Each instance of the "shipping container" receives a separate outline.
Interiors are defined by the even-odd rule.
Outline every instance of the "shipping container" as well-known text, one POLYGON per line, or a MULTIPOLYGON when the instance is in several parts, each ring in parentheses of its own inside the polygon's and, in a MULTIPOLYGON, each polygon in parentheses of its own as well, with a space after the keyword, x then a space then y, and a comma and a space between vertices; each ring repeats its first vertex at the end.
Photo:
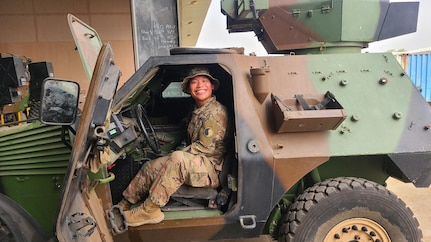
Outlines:
POLYGON ((427 102, 431 102, 431 50, 426 50, 428 51, 410 53, 406 52, 398 53, 394 53, 401 65, 414 84, 421 92, 423 96, 427 101, 427 102))

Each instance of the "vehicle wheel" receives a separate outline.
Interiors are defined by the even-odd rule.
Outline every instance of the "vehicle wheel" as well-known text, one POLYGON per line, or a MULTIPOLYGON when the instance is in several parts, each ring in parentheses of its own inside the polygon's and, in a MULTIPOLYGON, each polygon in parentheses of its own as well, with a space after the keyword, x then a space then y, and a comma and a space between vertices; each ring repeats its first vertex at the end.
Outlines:
POLYGON ((12 242, 16 241, 14 237, 14 236, 9 228, 5 222, 0 218, 0 241, 5 242, 12 242))
POLYGON ((421 241, 422 235, 418 222, 409 207, 394 194, 381 185, 361 178, 344 177, 326 180, 305 190, 292 205, 283 219, 283 224, 281 225, 279 241, 293 242, 314 241, 324 242, 335 241, 378 241, 382 242, 395 241, 421 241))
POLYGON ((25 210, 12 200, 8 197, 0 193, 0 241, 10 242, 33 241, 52 241, 39 225, 25 210))

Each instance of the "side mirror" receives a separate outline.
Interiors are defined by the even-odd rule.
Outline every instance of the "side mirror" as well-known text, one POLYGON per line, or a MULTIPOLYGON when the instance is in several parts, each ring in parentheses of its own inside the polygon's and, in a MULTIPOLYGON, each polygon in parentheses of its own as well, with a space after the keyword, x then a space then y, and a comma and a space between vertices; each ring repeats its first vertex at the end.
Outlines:
POLYGON ((77 114, 79 97, 79 84, 73 81, 56 79, 52 78, 48 78, 44 80, 42 87, 41 101, 40 120, 43 123, 51 125, 70 125, 74 123, 77 114))

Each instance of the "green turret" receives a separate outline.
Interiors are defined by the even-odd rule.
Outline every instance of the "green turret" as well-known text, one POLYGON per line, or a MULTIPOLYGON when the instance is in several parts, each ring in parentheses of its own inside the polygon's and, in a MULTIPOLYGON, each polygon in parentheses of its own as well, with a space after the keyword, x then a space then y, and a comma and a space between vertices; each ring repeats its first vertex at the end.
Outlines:
POLYGON ((401 2, 391 3, 387 0, 307 0, 286 0, 282 1, 268 0, 222 0, 221 5, 223 14, 227 15, 227 27, 230 32, 254 31, 268 53, 294 53, 299 54, 308 53, 334 53, 359 52, 363 48, 367 47, 368 43, 414 32, 416 31, 419 2, 401 2))

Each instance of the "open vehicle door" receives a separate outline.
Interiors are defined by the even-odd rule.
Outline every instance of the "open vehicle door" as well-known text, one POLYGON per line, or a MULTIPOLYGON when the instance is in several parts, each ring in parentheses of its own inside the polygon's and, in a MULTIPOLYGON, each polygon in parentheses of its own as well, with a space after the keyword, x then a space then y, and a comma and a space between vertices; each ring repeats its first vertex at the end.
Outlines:
POLYGON ((93 72, 96 62, 98 55, 102 46, 102 42, 97 32, 93 28, 74 16, 75 15, 68 14, 68 23, 78 51, 82 61, 84 69, 90 82, 92 78, 93 72))
POLYGON ((100 39, 95 31, 73 16, 68 16, 70 26, 87 74, 91 71, 91 81, 86 99, 75 137, 70 162, 64 183, 64 189, 61 193, 55 229, 59 241, 70 241, 76 239, 80 241, 113 241, 112 236, 104 218, 105 210, 96 194, 96 185, 103 186, 110 178, 106 171, 106 166, 101 164, 103 150, 106 130, 105 124, 109 124, 111 104, 116 91, 121 70, 113 64, 113 53, 109 43, 99 47, 100 39))
POLYGON ((103 183, 110 179, 103 170, 104 166, 100 164, 103 144, 101 144, 106 129, 104 121, 109 120, 111 103, 116 90, 120 74, 119 68, 113 65, 113 55, 110 45, 106 44, 102 48, 96 63, 95 71, 89 88, 88 95, 80 121, 74 142, 72 153, 59 208, 56 226, 56 231, 59 241, 70 241, 80 236, 80 241, 108 241, 112 240, 111 236, 104 217, 104 209, 97 196, 95 188, 99 183, 103 183), (89 178, 93 172, 95 177, 89 178), (92 161, 90 165, 87 161, 92 161))

